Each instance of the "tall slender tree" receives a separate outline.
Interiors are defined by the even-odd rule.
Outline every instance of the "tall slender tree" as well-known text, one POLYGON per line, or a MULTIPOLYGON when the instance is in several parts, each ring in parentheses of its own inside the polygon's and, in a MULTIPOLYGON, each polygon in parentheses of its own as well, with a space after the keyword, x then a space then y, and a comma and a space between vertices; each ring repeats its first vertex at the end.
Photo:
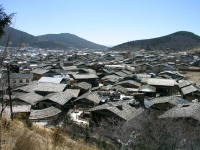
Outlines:
MULTIPOLYGON (((13 18, 15 13, 12 13, 8 15, 4 12, 5 9, 4 8, 1 4, 0 7, 0 38, 2 38, 2 37, 5 33, 4 34, 4 29, 5 27, 10 25, 12 22, 12 18, 13 18)), ((0 102, 1 104, 1 108, 2 108, 0 113, 0 117, 1 117, 3 112, 6 107, 6 101, 5 103, 3 98, 5 91, 4 93, 5 88, 6 90, 4 82, 3 83, 1 79, 0 82, 1 87, 0 89, 2 90, 0 94, 1 96, 0 102)), ((8 38, 5 45, 5 49, 4 49, 2 53, 1 51, 0 58, 0 68, 2 65, 3 61, 6 57, 7 53, 7 47, 10 40, 11 35, 9 32, 8 38)))

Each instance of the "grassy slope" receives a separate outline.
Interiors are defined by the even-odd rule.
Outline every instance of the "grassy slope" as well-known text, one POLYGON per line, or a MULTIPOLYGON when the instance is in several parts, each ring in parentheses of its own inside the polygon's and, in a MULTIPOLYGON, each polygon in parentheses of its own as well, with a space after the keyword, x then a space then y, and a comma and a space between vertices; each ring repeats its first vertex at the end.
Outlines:
POLYGON ((16 120, 12 121, 11 120, 6 118, 2 118, 0 121, 1 125, 0 127, 1 135, 0 133, 1 140, 0 145, 1 143, 1 148, 7 150, 7 149, 22 150, 39 150, 37 149, 44 150, 53 150, 57 149, 62 150, 60 149, 67 150, 81 150, 85 149, 90 150, 95 150, 96 148, 95 146, 91 145, 87 145, 81 141, 74 141, 70 139, 65 135, 63 135, 61 131, 56 129, 51 129, 42 127, 34 124, 29 128, 20 121, 16 120))

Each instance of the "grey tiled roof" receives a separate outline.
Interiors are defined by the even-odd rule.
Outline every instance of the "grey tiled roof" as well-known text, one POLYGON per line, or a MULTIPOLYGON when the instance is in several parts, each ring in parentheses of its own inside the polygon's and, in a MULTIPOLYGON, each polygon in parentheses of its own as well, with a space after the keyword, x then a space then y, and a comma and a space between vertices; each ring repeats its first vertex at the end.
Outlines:
POLYGON ((62 92, 65 88, 67 85, 68 84, 64 84, 48 83, 31 83, 31 84, 21 87, 20 87, 15 90, 20 90, 28 92, 39 91, 55 92, 62 92))
POLYGON ((50 100, 57 103, 61 105, 63 105, 69 101, 73 96, 70 94, 66 92, 60 92, 56 93, 52 93, 47 95, 40 99, 40 101, 46 100, 50 100))
POLYGON ((146 84, 148 83, 148 78, 142 78, 141 81, 141 83, 146 84))
POLYGON ((87 99, 97 104, 101 101, 101 99, 99 95, 95 92, 89 92, 87 93, 86 93, 82 95, 75 100, 73 101, 77 101, 83 99, 87 99))
POLYGON ((183 117, 196 119, 196 120, 200 121, 200 103, 194 103, 189 106, 187 107, 175 107, 167 111, 163 114, 158 117, 160 118, 183 118, 183 117))
POLYGON ((173 96, 163 96, 165 97, 160 97, 152 99, 151 101, 153 104, 168 103, 169 103, 176 106, 180 104, 180 105, 184 104, 188 104, 191 103, 186 100, 179 97, 173 96))
POLYGON ((42 98, 44 97, 40 95, 33 92, 30 93, 28 93, 18 96, 16 96, 16 98, 21 99, 21 100, 26 102, 32 105, 35 105, 37 102, 38 101, 42 98))
POLYGON ((149 78, 148 80, 148 84, 151 85, 166 86, 173 86, 177 84, 178 83, 174 80, 170 79, 163 79, 153 78, 149 78))
POLYGON ((115 85, 126 84, 131 84, 136 86, 139 87, 141 86, 141 84, 132 80, 127 80, 119 82, 115 85))
POLYGON ((126 77, 127 75, 127 74, 120 71, 119 72, 115 72, 113 73, 121 77, 126 77))
POLYGON ((95 74, 75 74, 77 75, 74 74, 72 75, 74 79, 96 79, 99 77, 95 74))
POLYGON ((108 75, 104 77, 103 76, 102 80, 109 80, 113 82, 114 82, 120 77, 116 75, 108 75))
POLYGON ((123 93, 127 93, 129 91, 127 89, 119 85, 115 86, 114 86, 109 89, 113 90, 114 89, 115 90, 123 93))
POLYGON ((101 89, 103 87, 98 86, 96 87, 94 87, 89 90, 91 91, 96 91, 101 89))
POLYGON ((137 88, 125 88, 129 91, 127 92, 138 92, 140 90, 137 88))
POLYGON ((151 78, 151 75, 147 74, 137 74, 138 77, 145 78, 151 78))
POLYGON ((75 83, 74 85, 79 87, 85 90, 87 90, 91 88, 92 86, 92 85, 86 82, 78 82, 80 83, 75 83))
POLYGON ((113 70, 110 71, 104 68, 105 69, 102 69, 105 73, 110 74, 114 72, 113 70))
POLYGON ((75 75, 79 73, 78 71, 68 71, 67 73, 70 75, 74 75, 75 73, 75 75))
POLYGON ((183 87, 191 85, 191 84, 192 83, 187 80, 181 82, 177 85, 181 88, 183 88, 183 87))
POLYGON ((135 117, 140 114, 144 111, 142 108, 138 108, 132 107, 128 104, 126 103, 128 102, 108 102, 108 103, 101 105, 95 107, 88 110, 89 111, 101 111, 99 110, 103 111, 106 110, 110 111, 121 118, 127 121, 135 117), (118 109, 117 106, 122 106, 122 109, 118 109))
POLYGON ((139 91, 142 92, 156 92, 156 88, 152 86, 148 85, 143 85, 139 87, 139 91))
POLYGON ((161 75, 158 76, 165 79, 171 79, 171 76, 170 76, 166 74, 163 74, 161 75))
POLYGON ((55 116, 56 115, 62 112, 61 111, 61 110, 58 109, 52 106, 44 109, 36 110, 31 110, 31 112, 29 118, 29 119, 33 120, 36 119, 34 120, 39 119, 44 119, 55 116))
POLYGON ((41 69, 37 69, 30 71, 33 73, 42 75, 43 74, 49 72, 49 70, 41 69))
POLYGON ((78 68, 75 66, 68 66, 66 67, 62 67, 63 70, 72 71, 78 71, 78 68))
POLYGON ((134 74, 130 71, 125 70, 121 70, 121 72, 126 73, 128 75, 134 74))
POLYGON ((71 94, 73 97, 77 98, 80 92, 80 89, 68 89, 64 92, 71 94))
POLYGON ((42 77, 37 81, 40 83, 47 83, 45 82, 50 83, 60 83, 63 79, 64 78, 60 78, 48 77, 42 77))
POLYGON ((25 94, 26 94, 28 93, 20 92, 12 92, 13 99, 14 98, 21 96, 25 94))
POLYGON ((196 89, 198 88, 196 88, 192 85, 188 86, 187 86, 181 89, 181 90, 184 95, 191 93, 198 90, 196 89))
POLYGON ((90 74, 96 74, 96 71, 92 69, 80 69, 83 70, 89 73, 90 74))

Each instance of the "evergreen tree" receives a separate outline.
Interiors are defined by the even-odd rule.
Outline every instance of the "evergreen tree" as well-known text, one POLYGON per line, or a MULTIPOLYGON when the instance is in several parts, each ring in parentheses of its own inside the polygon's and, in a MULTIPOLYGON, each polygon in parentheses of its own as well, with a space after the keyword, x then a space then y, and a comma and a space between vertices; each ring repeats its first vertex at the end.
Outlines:
POLYGON ((4 33, 4 30, 3 30, 5 26, 12 24, 11 23, 11 21, 14 15, 14 13, 12 13, 9 15, 8 15, 4 12, 4 8, 1 4, 0 6, 0 37, 2 37, 4 33))

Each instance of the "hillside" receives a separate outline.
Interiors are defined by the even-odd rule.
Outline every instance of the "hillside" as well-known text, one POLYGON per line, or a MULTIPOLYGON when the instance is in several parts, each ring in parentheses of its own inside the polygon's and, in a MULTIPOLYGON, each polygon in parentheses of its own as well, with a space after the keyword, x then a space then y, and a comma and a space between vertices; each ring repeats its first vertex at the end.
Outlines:
POLYGON ((10 40, 8 41, 10 41, 8 46, 15 47, 20 47, 22 43, 23 44, 29 45, 27 44, 32 43, 38 41, 38 38, 32 35, 22 31, 9 27, 5 27, 4 30, 5 34, 0 41, 0 45, 2 46, 6 46, 5 45, 9 38, 10 40))
POLYGON ((62 33, 60 34, 49 34, 38 36, 36 37, 38 37, 40 41, 52 41, 58 44, 60 44, 66 47, 84 48, 97 49, 104 49, 107 47, 100 45, 96 44, 79 37, 75 35, 67 33, 62 33))
POLYGON ((1 126, 0 127, 1 131, 1 135, 0 138, 1 142, 0 145, 2 150, 48 150, 59 150, 63 149, 68 150, 83 150, 81 149, 90 150, 97 150, 96 146, 87 144, 82 141, 76 141, 71 139, 65 134, 60 130, 57 128, 52 128, 42 127, 35 124, 34 123, 31 127, 24 123, 18 120, 11 121, 10 119, 5 118, 1 118, 0 121, 1 126))
POLYGON ((8 41, 8 37, 10 37, 9 47, 20 47, 21 45, 25 45, 39 48, 58 49, 66 49, 69 47, 71 47, 81 49, 87 48, 92 49, 104 49, 107 47, 102 45, 101 45, 91 42, 72 34, 67 33, 55 34, 49 34, 38 36, 34 36, 25 32, 9 27, 4 28, 5 34, 0 41, 0 46, 5 46, 7 41, 8 41))
POLYGON ((200 46, 200 36, 196 35, 193 33, 185 31, 180 31, 172 34, 156 38, 143 40, 139 40, 127 42, 116 46, 110 49, 111 50, 118 50, 116 51, 125 50, 137 50, 141 49, 150 50, 164 50, 169 49, 177 51, 185 50, 189 50, 200 46))
POLYGON ((66 46, 65 46, 61 44, 56 43, 51 41, 35 41, 37 42, 30 43, 29 46, 34 47, 42 48, 57 49, 66 49, 66 46))

